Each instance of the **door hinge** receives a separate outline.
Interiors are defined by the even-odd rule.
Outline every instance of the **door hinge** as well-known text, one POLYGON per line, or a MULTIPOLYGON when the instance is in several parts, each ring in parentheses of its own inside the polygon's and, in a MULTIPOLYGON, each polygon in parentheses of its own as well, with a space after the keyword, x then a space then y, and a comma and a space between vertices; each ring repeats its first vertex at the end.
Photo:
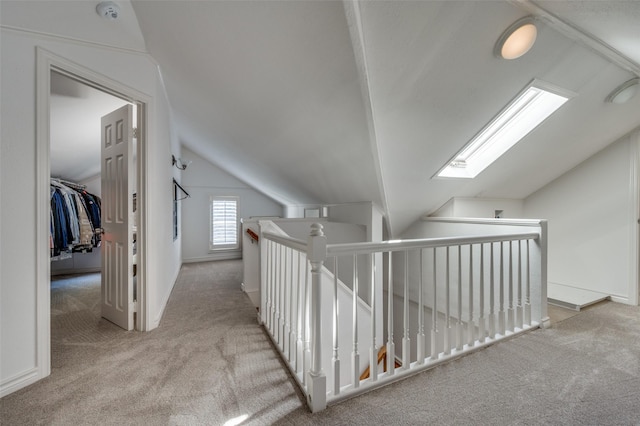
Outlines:
POLYGON ((137 127, 134 127, 133 130, 133 138, 138 138, 139 136, 139 132, 137 127))
POLYGON ((136 300, 130 304, 130 307, 133 313, 137 313, 138 311, 138 301, 136 300))

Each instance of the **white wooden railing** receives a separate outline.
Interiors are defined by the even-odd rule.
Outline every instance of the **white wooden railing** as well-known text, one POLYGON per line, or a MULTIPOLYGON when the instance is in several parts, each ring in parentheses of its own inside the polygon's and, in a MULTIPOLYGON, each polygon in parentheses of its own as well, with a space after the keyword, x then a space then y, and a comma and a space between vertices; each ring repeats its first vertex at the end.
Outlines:
POLYGON ((546 221, 528 221, 526 227, 498 234, 346 244, 328 244, 321 224, 314 224, 306 241, 290 237, 273 227, 261 226, 261 321, 306 396, 309 407, 314 412, 324 409, 327 405, 402 378, 533 328, 547 325, 546 296, 546 221), (338 295, 345 290, 337 271, 337 262, 345 257, 353 266, 348 300, 338 295), (358 297, 359 285, 370 285, 369 300, 363 301, 358 297), (359 277, 358 262, 365 262, 372 272, 365 277, 359 277), (386 365, 378 367, 378 356, 382 345, 386 350, 386 365), (376 268, 382 268, 384 280, 376 280, 376 268), (369 377, 361 381, 360 375, 368 367, 369 377))

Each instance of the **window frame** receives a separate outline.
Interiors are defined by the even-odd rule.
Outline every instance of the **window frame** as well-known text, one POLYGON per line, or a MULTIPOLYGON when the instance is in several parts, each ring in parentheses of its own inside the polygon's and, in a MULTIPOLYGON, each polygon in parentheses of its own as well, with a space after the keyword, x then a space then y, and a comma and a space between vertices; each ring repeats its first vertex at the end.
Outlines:
POLYGON ((240 249, 240 216, 239 212, 240 208, 240 196, 224 196, 210 195, 209 206, 209 251, 212 252, 235 250, 240 249), (234 201, 236 209, 235 228, 235 243, 231 244, 214 244, 214 201, 234 201))

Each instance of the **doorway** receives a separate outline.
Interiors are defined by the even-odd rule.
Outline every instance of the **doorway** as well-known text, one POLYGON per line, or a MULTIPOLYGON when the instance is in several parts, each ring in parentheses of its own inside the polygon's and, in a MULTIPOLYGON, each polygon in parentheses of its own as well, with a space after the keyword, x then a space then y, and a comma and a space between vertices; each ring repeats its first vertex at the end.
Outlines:
POLYGON ((137 132, 137 140, 135 155, 137 189, 136 193, 137 217, 137 269, 136 274, 137 286, 135 330, 145 331, 148 326, 147 288, 145 280, 146 272, 146 173, 147 167, 146 144, 147 108, 151 101, 149 97, 133 89, 118 82, 38 47, 36 58, 37 79, 36 102, 37 156, 36 179, 37 216, 36 233, 39 243, 36 251, 37 299, 37 353, 40 378, 49 375, 51 371, 51 267, 49 238, 50 234, 50 179, 52 175, 51 152, 50 100, 52 79, 52 73, 63 75, 78 83, 119 99, 125 103, 136 106, 137 132))
POLYGON ((124 265, 133 276, 125 282, 113 279, 115 275, 104 269, 106 265, 112 267, 111 257, 108 256, 112 233, 102 234, 102 230, 109 226, 105 222, 112 216, 104 212, 113 211, 114 205, 127 206, 131 211, 124 217, 132 235, 120 248, 126 248, 126 255, 135 254, 136 244, 135 237, 136 211, 132 205, 137 192, 135 174, 136 164, 135 147, 137 139, 126 140, 124 154, 130 152, 134 155, 127 155, 129 167, 123 168, 119 165, 117 179, 128 183, 128 193, 121 193, 122 197, 105 196, 105 185, 116 186, 105 180, 104 160, 101 156, 102 138, 101 119, 126 105, 133 121, 126 127, 136 128, 135 105, 128 101, 112 95, 53 69, 50 76, 49 118, 50 128, 50 155, 52 210, 51 266, 52 288, 52 338, 59 335, 59 328, 67 323, 60 318, 74 317, 78 323, 69 328, 90 328, 102 317, 127 330, 133 329, 134 310, 128 306, 135 303, 135 269, 129 264, 124 265), (113 308, 124 304, 124 321, 119 312, 113 308), (114 284, 123 286, 124 292, 114 291, 114 284), (84 283, 85 288, 78 288, 78 283, 84 283), (112 302, 119 295, 117 304, 104 302, 112 302))

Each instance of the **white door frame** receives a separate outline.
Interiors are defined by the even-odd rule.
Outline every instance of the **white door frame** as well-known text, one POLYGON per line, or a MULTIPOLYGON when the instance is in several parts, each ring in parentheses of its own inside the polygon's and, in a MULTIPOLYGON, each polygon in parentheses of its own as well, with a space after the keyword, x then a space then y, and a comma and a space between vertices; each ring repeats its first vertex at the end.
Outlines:
POLYGON ((630 140, 630 196, 630 200, 629 217, 631 221, 631 227, 634 231, 631 237, 629 266, 630 264, 630 274, 629 293, 631 297, 630 304, 634 305, 638 305, 640 301, 640 128, 631 133, 630 140))
POLYGON ((101 74, 68 60, 42 48, 38 47, 36 51, 36 232, 36 289, 37 309, 36 313, 37 339, 36 353, 39 375, 42 379, 51 373, 50 310, 50 255, 48 247, 50 223, 50 121, 50 79, 51 71, 57 71, 90 86, 131 102, 137 105, 138 138, 137 149, 137 208, 139 212, 137 228, 138 237, 137 252, 137 301, 136 330, 147 331, 151 323, 149 316, 148 293, 146 278, 147 264, 147 227, 148 219, 146 201, 148 185, 147 175, 148 163, 147 135, 148 121, 148 107, 151 103, 151 97, 101 74))

